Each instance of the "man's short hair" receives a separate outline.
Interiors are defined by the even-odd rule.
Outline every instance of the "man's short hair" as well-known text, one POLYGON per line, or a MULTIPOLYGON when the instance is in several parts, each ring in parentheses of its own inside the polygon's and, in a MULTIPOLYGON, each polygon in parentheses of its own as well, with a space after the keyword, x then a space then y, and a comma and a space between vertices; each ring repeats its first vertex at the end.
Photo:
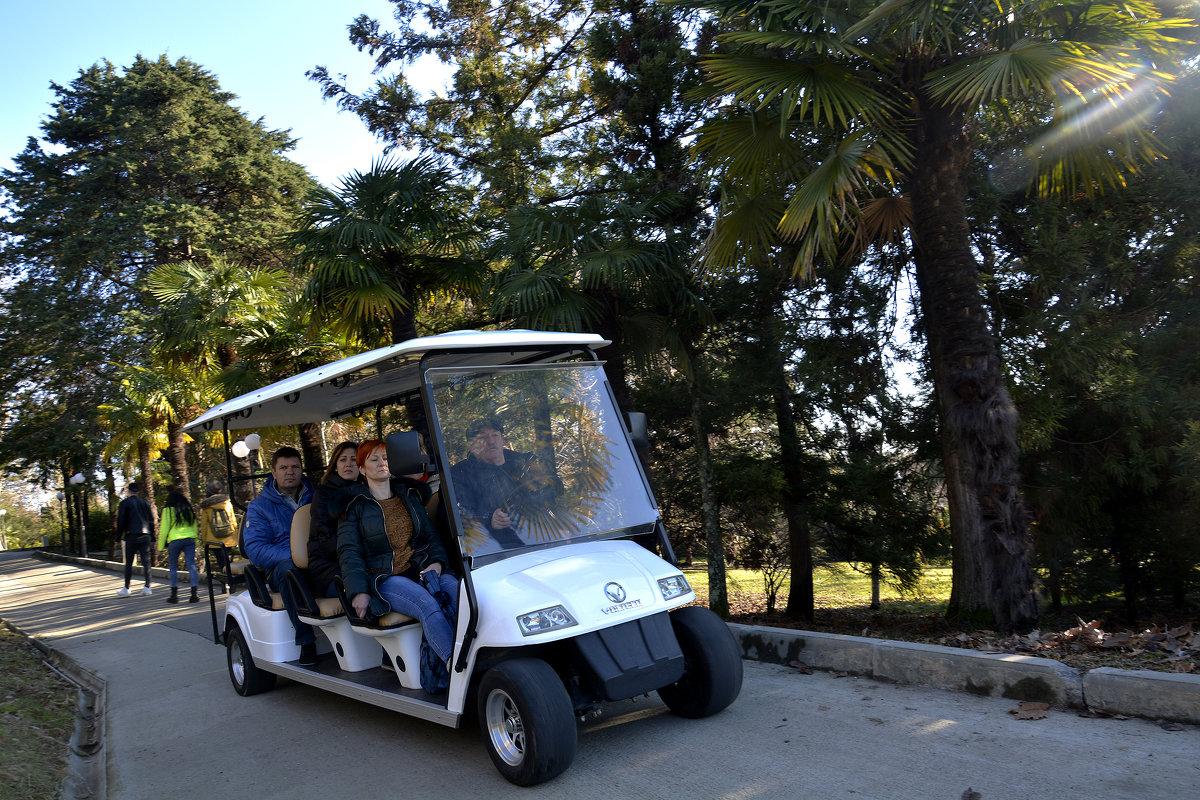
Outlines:
POLYGON ((140 494, 140 483, 134 481, 130 481, 126 487, 129 492, 133 494, 140 494))
POLYGON ((473 421, 466 429, 466 439, 469 441, 473 439, 486 428, 490 427, 502 435, 504 431, 502 423, 498 418, 490 417, 488 418, 481 418, 473 421))
POLYGON ((274 451, 271 457, 271 469, 273 470, 281 458, 294 458, 301 461, 301 454, 296 448, 289 446, 283 446, 274 451))
POLYGON ((218 478, 213 478, 208 481, 206 485, 206 494, 211 496, 212 495, 218 494, 223 492, 225 487, 224 483, 225 482, 218 478))

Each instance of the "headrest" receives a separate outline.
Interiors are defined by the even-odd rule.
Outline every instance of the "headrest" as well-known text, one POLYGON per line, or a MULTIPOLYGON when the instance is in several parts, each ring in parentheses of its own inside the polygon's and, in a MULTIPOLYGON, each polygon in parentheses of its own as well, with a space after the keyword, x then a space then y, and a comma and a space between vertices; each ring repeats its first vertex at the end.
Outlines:
POLYGON ((385 443, 390 471, 393 476, 400 476, 426 472, 430 467, 430 458, 420 450, 420 437, 417 431, 405 431, 388 434, 385 438, 385 443))

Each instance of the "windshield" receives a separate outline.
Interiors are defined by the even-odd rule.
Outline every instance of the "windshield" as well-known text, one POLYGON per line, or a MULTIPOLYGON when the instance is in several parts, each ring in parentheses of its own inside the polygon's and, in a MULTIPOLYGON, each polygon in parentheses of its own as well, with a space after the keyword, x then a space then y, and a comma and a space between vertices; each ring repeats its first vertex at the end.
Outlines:
POLYGON ((441 435, 444 490, 466 555, 509 554, 527 548, 588 537, 647 532, 658 516, 606 385, 602 365, 594 363, 553 365, 457 368, 434 368, 426 371, 441 435))

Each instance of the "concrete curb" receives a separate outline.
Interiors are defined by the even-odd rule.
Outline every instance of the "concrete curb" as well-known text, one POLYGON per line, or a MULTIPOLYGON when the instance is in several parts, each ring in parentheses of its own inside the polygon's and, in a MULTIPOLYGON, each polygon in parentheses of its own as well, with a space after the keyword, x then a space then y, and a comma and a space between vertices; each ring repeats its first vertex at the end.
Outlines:
POLYGON ((105 800, 107 796, 106 751, 107 683, 102 677, 78 664, 74 659, 6 621, 5 626, 17 633, 43 654, 45 664, 78 688, 75 727, 70 740, 66 771, 61 794, 61 798, 88 798, 92 800, 105 800))
POLYGON ((1090 709, 1110 713, 1194 723, 1200 723, 1200 676, 1187 674, 1174 674, 1143 670, 1123 670, 1112 668, 1097 668, 1083 674, 1083 687, 1090 709))
POLYGON ((729 624, 746 659, 785 665, 803 664, 816 669, 844 672, 884 681, 921 686, 1119 714, 1200 724, 1200 675, 1176 674, 1143 670, 1096 669, 1083 672, 1055 660, 1018 655, 992 654, 940 646, 796 630, 729 624))

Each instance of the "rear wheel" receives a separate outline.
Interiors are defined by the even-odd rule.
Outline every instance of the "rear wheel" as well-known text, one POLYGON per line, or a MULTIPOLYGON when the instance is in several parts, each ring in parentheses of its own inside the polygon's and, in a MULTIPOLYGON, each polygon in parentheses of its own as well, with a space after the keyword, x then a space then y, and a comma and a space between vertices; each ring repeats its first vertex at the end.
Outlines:
POLYGON ((727 625, 711 609, 695 606, 686 606, 671 613, 672 625, 685 659, 685 672, 676 683, 660 688, 657 693, 672 712, 685 718, 702 718, 717 713, 731 704, 740 692, 743 676, 743 667, 738 645, 727 625))
POLYGON ((482 731, 489 754, 498 771, 509 781, 520 786, 534 785, 556 777, 569 767, 576 753, 577 733, 572 705, 562 681, 548 664, 538 659, 514 659, 499 664, 486 672, 481 680, 478 698, 478 712, 482 731))
POLYGON ((243 633, 235 625, 226 633, 227 660, 230 678, 236 691, 243 696, 250 696, 270 690, 275 686, 277 676, 257 667, 246 643, 243 633))

